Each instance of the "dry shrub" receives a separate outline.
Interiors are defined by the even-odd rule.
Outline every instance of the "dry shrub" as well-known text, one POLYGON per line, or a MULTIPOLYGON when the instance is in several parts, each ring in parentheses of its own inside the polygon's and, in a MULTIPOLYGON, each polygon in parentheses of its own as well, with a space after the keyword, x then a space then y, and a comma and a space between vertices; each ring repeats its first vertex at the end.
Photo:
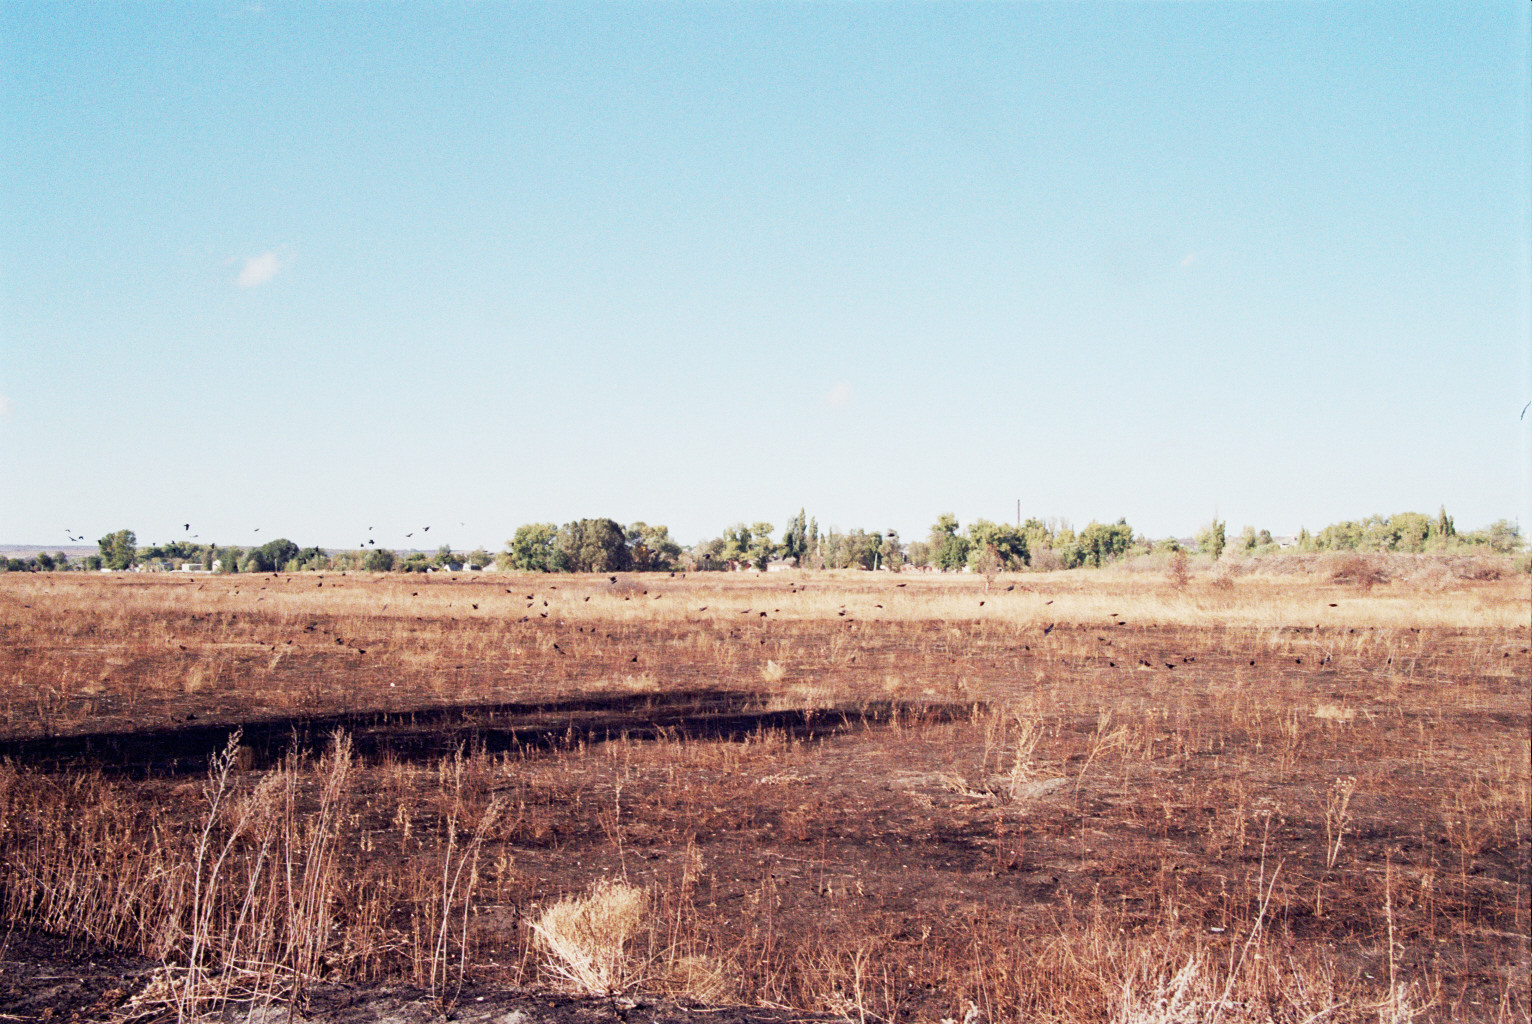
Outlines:
POLYGON ((1368 589, 1375 585, 1388 582, 1389 575, 1381 559, 1354 552, 1330 556, 1324 561, 1330 583, 1358 586, 1363 589, 1368 589))
POLYGON ((1170 555, 1168 571, 1171 584, 1178 590, 1184 590, 1190 580, 1190 575, 1188 566, 1189 560, 1185 551, 1178 548, 1170 555))
POLYGON ((643 963, 634 955, 631 944, 646 921, 650 902, 647 892, 626 883, 602 879, 583 896, 566 897, 547 908, 531 927, 538 945, 545 954, 543 967, 551 979, 578 994, 607 995, 630 989, 643 978, 643 963))
POLYGON ((1457 579, 1477 581, 1498 581, 1512 569, 1511 560, 1501 556, 1475 554, 1451 557, 1446 560, 1449 569, 1457 579))

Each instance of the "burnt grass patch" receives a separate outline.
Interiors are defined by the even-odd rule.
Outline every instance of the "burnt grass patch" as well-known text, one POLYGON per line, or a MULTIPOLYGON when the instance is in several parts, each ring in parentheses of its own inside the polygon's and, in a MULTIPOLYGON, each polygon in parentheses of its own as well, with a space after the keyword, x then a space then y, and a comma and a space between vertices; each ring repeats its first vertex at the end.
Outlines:
POLYGON ((50 771, 105 771, 140 778, 203 775, 237 731, 242 770, 268 770, 294 753, 311 757, 321 752, 336 733, 346 734, 359 757, 430 763, 463 751, 485 755, 513 754, 520 756, 619 739, 735 742, 766 733, 809 742, 901 721, 949 721, 974 714, 977 706, 872 699, 857 706, 762 710, 758 694, 716 690, 585 697, 567 701, 462 705, 286 718, 222 724, 182 725, 131 732, 98 732, 0 741, 0 758, 19 766, 50 771))

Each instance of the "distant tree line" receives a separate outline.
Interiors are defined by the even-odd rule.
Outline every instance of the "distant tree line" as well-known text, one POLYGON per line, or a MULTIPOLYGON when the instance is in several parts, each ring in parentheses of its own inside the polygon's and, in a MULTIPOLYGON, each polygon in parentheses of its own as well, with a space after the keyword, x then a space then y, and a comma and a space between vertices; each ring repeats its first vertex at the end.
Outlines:
POLYGON ((423 571, 490 568, 534 573, 764 570, 775 563, 803 569, 902 570, 907 566, 938 571, 993 572, 1097 567, 1156 551, 1190 550, 1216 561, 1226 553, 1257 558, 1280 550, 1420 553, 1463 550, 1514 553, 1527 549, 1518 525, 1503 519, 1480 530, 1460 534, 1443 507, 1435 517, 1412 512, 1334 523, 1312 535, 1307 529, 1281 543, 1268 530, 1247 526, 1231 542, 1224 522, 1214 519, 1192 538, 1153 540, 1136 534, 1124 518, 1112 523, 1091 522, 1078 531, 1062 520, 1029 518, 1017 525, 978 518, 963 528, 952 513, 940 514, 924 539, 905 542, 895 530, 824 529, 802 509, 789 518, 778 539, 770 522, 737 523, 687 549, 676 543, 666 526, 636 522, 624 527, 608 517, 522 525, 496 556, 482 549, 459 555, 444 543, 433 556, 419 551, 403 555, 381 547, 340 551, 301 546, 284 537, 250 548, 181 541, 139 547, 133 530, 119 530, 99 538, 97 553, 72 560, 63 552, 0 560, 0 571, 52 571, 191 567, 221 573, 332 571, 423 571))
MULTIPOLYGON (((1304 527, 1290 543, 1291 549, 1301 552, 1352 552, 1417 553, 1477 550, 1506 554, 1524 550, 1526 543, 1517 524, 1503 518, 1482 529, 1460 534, 1444 507, 1434 517, 1416 512, 1403 512, 1391 516, 1373 515, 1360 520, 1333 523, 1313 535, 1304 527)), ((1231 545, 1227 542, 1224 523, 1215 521, 1200 532, 1197 539, 1197 550, 1218 559, 1227 549, 1239 555, 1258 556, 1272 553, 1282 547, 1268 530, 1246 526, 1231 545)))

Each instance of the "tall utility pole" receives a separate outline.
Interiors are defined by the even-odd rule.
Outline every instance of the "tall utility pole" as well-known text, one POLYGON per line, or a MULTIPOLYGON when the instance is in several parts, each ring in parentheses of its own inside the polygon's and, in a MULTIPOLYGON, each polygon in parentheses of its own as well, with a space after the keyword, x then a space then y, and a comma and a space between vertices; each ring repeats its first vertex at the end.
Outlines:
POLYGON ((1017 527, 1020 528, 1022 524, 1021 519, 1021 501, 1018 497, 1017 502, 1017 527))

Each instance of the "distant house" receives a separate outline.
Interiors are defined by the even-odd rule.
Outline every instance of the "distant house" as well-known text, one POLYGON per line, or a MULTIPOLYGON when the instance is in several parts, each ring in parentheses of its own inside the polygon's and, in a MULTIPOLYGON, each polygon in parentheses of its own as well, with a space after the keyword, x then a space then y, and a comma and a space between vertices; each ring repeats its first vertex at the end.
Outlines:
POLYGON ((451 572, 459 572, 464 570, 464 563, 455 561, 449 561, 444 563, 440 567, 440 571, 451 572))
POLYGON ((788 559, 776 559, 768 562, 766 569, 767 572, 780 572, 792 570, 797 567, 793 561, 788 559))

